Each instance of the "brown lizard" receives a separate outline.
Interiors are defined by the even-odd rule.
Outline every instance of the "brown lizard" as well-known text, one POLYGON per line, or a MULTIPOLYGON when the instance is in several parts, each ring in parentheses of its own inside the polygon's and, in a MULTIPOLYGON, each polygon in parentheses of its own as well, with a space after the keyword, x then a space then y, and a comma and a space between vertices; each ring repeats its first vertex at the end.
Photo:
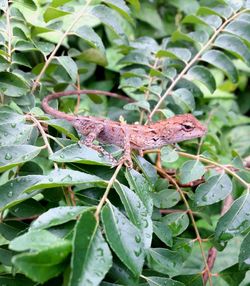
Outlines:
POLYGON ((92 148, 105 155, 108 155, 111 160, 117 164, 117 161, 106 151, 100 146, 93 144, 94 140, 97 140, 103 143, 113 144, 124 149, 124 154, 118 163, 123 163, 128 167, 132 167, 131 153, 131 149, 136 149, 140 151, 159 148, 165 145, 200 137, 202 137, 206 132, 206 128, 191 114, 187 114, 177 115, 170 118, 146 125, 134 124, 128 124, 110 120, 108 119, 91 116, 70 115, 60 111, 56 110, 49 106, 48 102, 54 99, 69 95, 90 94, 100 94, 125 99, 127 98, 110 92, 94 90, 79 90, 77 91, 72 91, 53 93, 43 99, 42 104, 43 110, 57 118, 61 118, 71 122, 78 132, 86 137, 84 141, 85 145, 92 148))

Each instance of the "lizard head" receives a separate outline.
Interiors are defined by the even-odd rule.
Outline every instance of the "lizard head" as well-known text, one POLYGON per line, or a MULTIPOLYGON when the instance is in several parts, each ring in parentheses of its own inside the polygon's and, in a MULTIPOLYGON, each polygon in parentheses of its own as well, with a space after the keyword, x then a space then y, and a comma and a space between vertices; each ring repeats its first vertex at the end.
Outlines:
POLYGON ((166 142, 170 143, 174 143, 204 136, 207 131, 206 127, 201 124, 192 114, 184 114, 182 115, 177 115, 166 120, 166 126, 163 126, 162 136, 164 137, 166 142))

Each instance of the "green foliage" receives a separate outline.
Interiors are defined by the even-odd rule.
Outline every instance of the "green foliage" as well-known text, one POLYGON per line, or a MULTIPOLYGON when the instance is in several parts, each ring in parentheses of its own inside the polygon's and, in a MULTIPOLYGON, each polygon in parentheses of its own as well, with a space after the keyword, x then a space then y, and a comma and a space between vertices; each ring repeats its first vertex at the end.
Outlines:
MULTIPOLYGON (((250 137, 249 101, 250 47, 250 2, 228 0, 202 1, 168 0, 142 1, 134 0, 65 0, 39 1, 25 0, 11 1, 1 0, 0 5, 0 250, 0 285, 27 285, 110 286, 114 285, 167 286, 203 286, 203 278, 208 285, 248 285, 250 261, 250 175, 249 171, 250 137), (208 127, 208 132, 200 141, 192 140, 139 156, 134 151, 132 157, 134 166, 131 170, 121 166, 113 168, 109 156, 104 156, 79 142, 80 136, 69 122, 46 115, 41 108, 41 100, 50 92, 91 88, 121 93, 134 101, 127 103, 97 95, 82 95, 80 104, 72 95, 50 105, 67 113, 76 113, 145 124, 148 119, 156 121, 178 114, 191 112, 208 127), (215 264, 208 259, 208 251, 214 255, 215 264)), ((103 146, 113 157, 120 158, 122 151, 117 146, 103 146)))

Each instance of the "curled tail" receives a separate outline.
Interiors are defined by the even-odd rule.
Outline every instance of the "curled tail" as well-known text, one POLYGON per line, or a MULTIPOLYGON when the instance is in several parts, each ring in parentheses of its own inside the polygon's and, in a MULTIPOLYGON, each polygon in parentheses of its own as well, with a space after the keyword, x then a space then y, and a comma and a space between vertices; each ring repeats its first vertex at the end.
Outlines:
POLYGON ((49 101, 65 96, 71 95, 90 94, 97 94, 109 96, 117 98, 131 102, 132 101, 130 98, 114 93, 109 92, 107 91, 93 90, 89 90, 85 89, 87 90, 77 90, 54 93, 53 93, 45 97, 42 101, 42 107, 45 112, 57 118, 67 119, 65 120, 71 121, 75 120, 75 116, 74 115, 70 115, 60 111, 56 110, 53 108, 49 106, 49 101))

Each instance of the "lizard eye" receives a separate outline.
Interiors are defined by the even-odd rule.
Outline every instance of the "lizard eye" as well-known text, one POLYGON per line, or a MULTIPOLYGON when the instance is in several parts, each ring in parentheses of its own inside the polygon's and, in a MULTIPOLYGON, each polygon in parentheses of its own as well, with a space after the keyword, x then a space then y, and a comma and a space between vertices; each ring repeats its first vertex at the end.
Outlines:
POLYGON ((181 124, 182 128, 182 130, 187 131, 185 132, 189 132, 193 130, 194 128, 194 124, 192 122, 186 121, 188 122, 185 122, 181 124))

